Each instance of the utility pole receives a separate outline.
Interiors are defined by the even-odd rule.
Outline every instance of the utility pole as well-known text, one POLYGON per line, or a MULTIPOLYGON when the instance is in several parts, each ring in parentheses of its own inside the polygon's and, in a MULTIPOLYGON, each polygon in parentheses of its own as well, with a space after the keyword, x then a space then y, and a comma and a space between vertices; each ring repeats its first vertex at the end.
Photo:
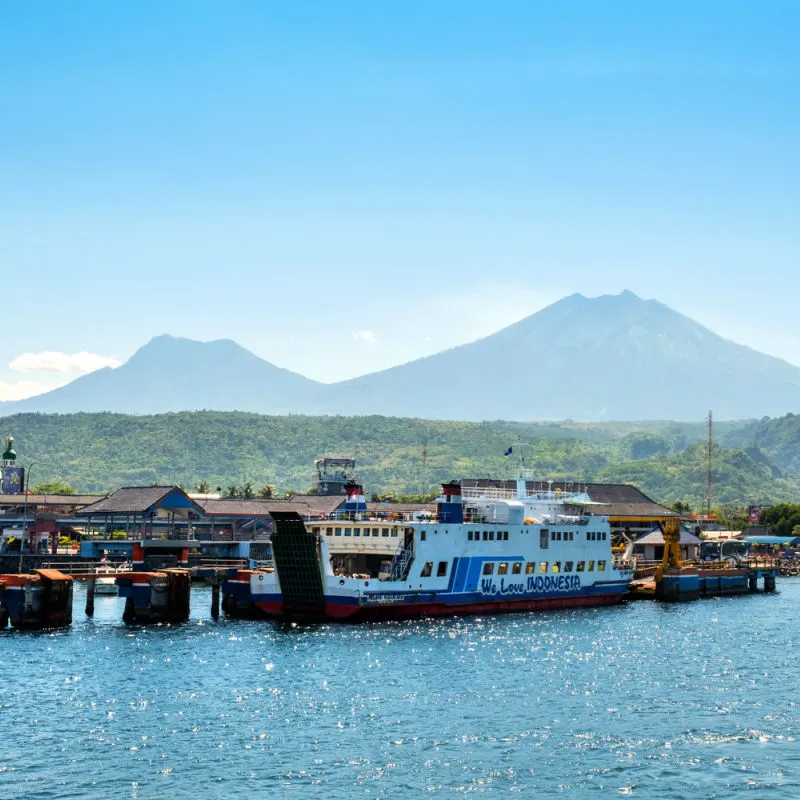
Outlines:
POLYGON ((711 513, 712 498, 713 492, 712 458, 713 446, 713 421, 712 412, 710 409, 707 419, 708 430, 707 441, 707 515, 711 513))
POLYGON ((420 478, 421 490, 421 494, 423 498, 427 495, 430 482, 428 479, 427 472, 428 441, 426 436, 423 442, 422 457, 422 466, 420 478))
POLYGON ((23 480, 22 485, 24 501, 23 502, 23 525, 20 543, 20 551, 18 565, 18 573, 22 575, 23 561, 23 543, 27 541, 28 526, 27 521, 28 499, 28 488, 30 484, 30 473, 32 468, 36 462, 31 462, 25 470, 23 474, 23 480))

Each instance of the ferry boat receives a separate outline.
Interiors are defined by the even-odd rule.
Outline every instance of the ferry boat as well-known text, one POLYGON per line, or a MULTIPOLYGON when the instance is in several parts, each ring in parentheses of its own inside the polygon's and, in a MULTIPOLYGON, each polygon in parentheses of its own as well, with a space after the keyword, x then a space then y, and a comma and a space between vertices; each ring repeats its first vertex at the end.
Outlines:
POLYGON ((243 573, 230 584, 234 592, 247 592, 249 601, 266 617, 294 619, 372 620, 610 605, 620 602, 627 593, 633 576, 634 562, 612 554, 609 518, 583 491, 528 491, 525 480, 519 479, 515 490, 463 487, 457 481, 444 485, 433 513, 380 526, 370 519, 360 486, 348 486, 348 498, 341 511, 350 515, 350 524, 310 523, 310 530, 297 513, 273 513, 276 529, 272 539, 274 568, 243 573), (367 551, 373 539, 391 541, 397 533, 391 557, 367 551), (347 545, 344 531, 350 529, 347 545))

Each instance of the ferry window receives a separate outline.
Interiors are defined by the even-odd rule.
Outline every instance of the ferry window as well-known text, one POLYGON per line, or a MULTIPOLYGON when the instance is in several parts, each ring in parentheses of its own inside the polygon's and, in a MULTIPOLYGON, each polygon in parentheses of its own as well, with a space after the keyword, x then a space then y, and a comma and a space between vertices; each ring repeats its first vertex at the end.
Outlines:
POLYGON ((504 540, 506 540, 507 541, 509 537, 509 532, 507 531, 505 531, 503 535, 504 540))
POLYGON ((585 562, 580 560, 577 564, 577 572, 583 572, 585 568, 585 562))
POLYGON ((527 562, 526 565, 525 573, 528 574, 533 574, 535 571, 535 566, 534 562, 527 562))
POLYGON ((489 540, 492 541, 494 540, 494 531, 490 531, 489 534, 489 540))
POLYGON ((375 537, 379 536, 379 529, 377 528, 372 528, 372 536, 375 537))
POLYGON ((382 531, 382 536, 385 537, 389 537, 389 528, 383 528, 382 531))
POLYGON ((556 531, 552 531, 551 534, 551 540, 554 541, 556 540, 556 531))
POLYGON ((361 529, 357 527, 353 529, 353 535, 357 537, 360 537, 361 533, 361 529))
POLYGON ((483 531, 483 541, 487 541, 488 539, 488 533, 487 531, 483 531))
POLYGON ((560 573, 561 571, 561 562, 553 562, 552 567, 552 573, 560 573))
POLYGON ((498 575, 506 575, 508 571, 508 563, 503 562, 499 564, 498 569, 498 575))
POLYGON ((599 560, 597 563, 597 570, 600 571, 605 571, 606 567, 606 560, 599 560))
POLYGON ((342 530, 340 527, 336 527, 335 530, 335 536, 341 536, 342 530))
POLYGON ((333 528, 331 527, 327 527, 326 530, 326 535, 328 536, 332 536, 333 534, 333 528))
POLYGON ((515 562, 512 566, 512 574, 517 575, 521 573, 522 567, 522 562, 515 562))
POLYGON ((426 530, 425 532, 424 530, 420 532, 420 537, 421 541, 425 541, 426 539, 426 530))
POLYGON ((432 575, 433 562, 426 562, 421 570, 420 577, 428 577, 432 575))
POLYGON ((557 532, 556 539, 557 541, 561 541, 562 539, 562 534, 561 532, 557 532))
POLYGON ((391 536, 393 537, 397 537, 398 535, 398 533, 397 528, 392 528, 391 531, 391 536))
POLYGON ((350 527, 345 527, 344 530, 344 535, 346 536, 350 536, 352 535, 352 531, 350 527))
POLYGON ((468 533, 468 540, 471 541, 473 540, 473 533, 474 532, 470 531, 468 533))
POLYGON ((483 566, 483 575, 492 575, 494 571, 494 564, 491 562, 485 562, 483 566))
POLYGON ((602 540, 605 541, 606 541, 607 533, 604 531, 602 534, 602 540))
POLYGON ((320 529, 317 527, 313 527, 312 530, 313 534, 314 532, 315 534, 320 532, 320 529))
POLYGON ((447 575, 448 562, 447 561, 440 561, 438 564, 437 573, 437 577, 442 577, 447 575))
POLYGON ((591 532, 588 532, 587 530, 586 537, 587 541, 591 540, 592 536, 591 532))
POLYGON ((594 571, 594 561, 592 560, 591 559, 588 563, 588 570, 589 572, 594 571))
POLYGON ((540 549, 547 549, 549 545, 549 529, 542 529, 540 533, 540 549))
POLYGON ((572 572, 573 568, 573 562, 571 561, 566 561, 564 565, 564 572, 572 572))
POLYGON ((544 561, 543 561, 539 563, 539 573, 546 573, 548 568, 548 562, 544 561))

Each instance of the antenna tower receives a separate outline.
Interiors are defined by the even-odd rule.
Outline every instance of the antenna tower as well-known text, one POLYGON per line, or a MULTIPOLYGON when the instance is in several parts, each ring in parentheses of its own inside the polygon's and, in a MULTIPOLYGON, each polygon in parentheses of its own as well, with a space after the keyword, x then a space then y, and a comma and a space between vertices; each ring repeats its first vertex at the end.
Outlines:
POLYGON ((707 419, 708 430, 707 439, 707 514, 711 513, 713 490, 712 458, 713 446, 713 421, 712 412, 710 409, 707 419))

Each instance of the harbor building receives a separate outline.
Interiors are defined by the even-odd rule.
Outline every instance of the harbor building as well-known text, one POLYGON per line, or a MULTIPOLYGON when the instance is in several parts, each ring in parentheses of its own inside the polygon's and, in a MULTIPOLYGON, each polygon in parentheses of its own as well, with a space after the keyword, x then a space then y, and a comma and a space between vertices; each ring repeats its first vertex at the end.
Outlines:
MULTIPOLYGON (((665 541, 663 533, 658 529, 645 534, 633 542, 633 554, 636 558, 649 562, 661 561, 664 554, 665 541)), ((679 544, 682 562, 693 562, 700 560, 700 547, 702 540, 684 528, 681 528, 679 544)))

